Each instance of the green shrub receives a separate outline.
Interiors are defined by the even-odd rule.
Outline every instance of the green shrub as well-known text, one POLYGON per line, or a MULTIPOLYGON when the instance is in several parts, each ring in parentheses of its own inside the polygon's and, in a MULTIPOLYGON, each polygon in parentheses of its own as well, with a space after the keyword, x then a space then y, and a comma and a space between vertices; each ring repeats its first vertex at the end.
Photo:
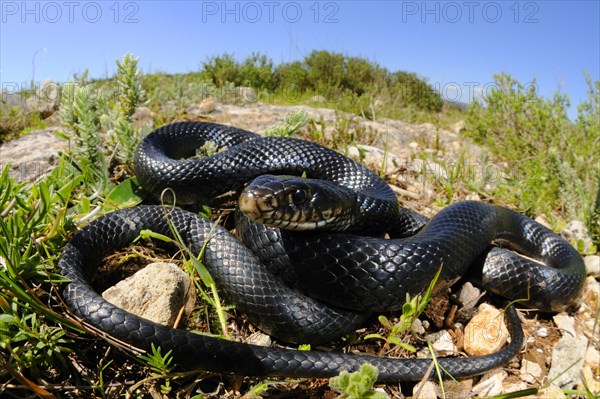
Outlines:
POLYGON ((577 119, 574 123, 566 116, 570 101, 566 95, 558 93, 549 99, 541 97, 536 91, 535 81, 528 85, 524 85, 506 74, 495 75, 495 85, 484 99, 485 103, 475 102, 468 109, 465 135, 486 146, 500 159, 510 162, 506 171, 510 177, 497 182, 495 194, 503 200, 518 206, 521 211, 532 215, 543 214, 551 218, 584 220, 598 241, 598 222, 594 218, 596 210, 594 198, 597 194, 600 171, 600 153, 597 146, 600 142, 598 100, 600 84, 587 79, 589 88, 587 100, 579 107, 577 119))
POLYGON ((240 75, 239 73, 240 67, 238 63, 231 54, 226 53, 220 56, 215 56, 210 58, 203 64, 202 71, 206 78, 213 82, 218 87, 224 87, 227 82, 231 82, 235 83, 240 81, 240 75))
POLYGON ((239 78, 237 84, 245 86, 250 86, 256 89, 265 90, 273 90, 275 87, 275 83, 273 77, 273 61, 265 55, 257 53, 252 53, 252 55, 245 59, 239 67, 239 78))

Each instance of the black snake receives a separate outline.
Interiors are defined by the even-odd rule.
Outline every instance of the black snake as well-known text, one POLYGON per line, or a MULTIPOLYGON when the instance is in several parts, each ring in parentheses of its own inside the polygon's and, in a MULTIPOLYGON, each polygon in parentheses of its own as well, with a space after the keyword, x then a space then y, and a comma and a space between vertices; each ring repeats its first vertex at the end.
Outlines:
MULTIPOLYGON (((275 230, 251 223, 242 218, 238 228, 243 236, 249 237, 254 250, 266 260, 261 261, 226 230, 190 212, 164 209, 158 206, 142 206, 110 213, 97 219, 78 232, 67 246, 59 263, 60 271, 71 280, 64 290, 64 299, 78 317, 117 338, 147 350, 153 344, 172 351, 176 364, 217 372, 294 377, 330 377, 344 370, 355 370, 364 362, 378 366, 380 381, 417 380, 423 377, 431 363, 428 359, 395 359, 361 355, 269 348, 239 343, 157 325, 111 305, 94 292, 87 279, 101 259, 111 251, 130 244, 144 228, 170 235, 170 221, 194 253, 199 253, 207 241, 203 259, 215 281, 226 293, 230 301, 259 328, 289 342, 323 342, 353 330, 370 312, 398 308, 405 294, 420 292, 441 265, 443 280, 453 280, 489 248, 491 241, 508 242, 512 248, 536 258, 550 266, 542 266, 520 258, 512 259, 503 248, 490 250, 484 269, 483 282, 495 292, 531 298, 530 304, 545 310, 558 310, 573 302, 580 293, 584 277, 583 260, 572 247, 551 231, 523 216, 500 207, 468 201, 448 206, 423 227, 423 218, 412 212, 399 209, 394 195, 384 182, 363 166, 333 151, 302 140, 278 138, 263 139, 253 133, 209 123, 178 123, 159 128, 144 139, 136 155, 137 178, 149 192, 159 193, 166 188, 174 189, 179 203, 217 202, 230 192, 239 193, 250 180, 264 174, 304 174, 308 177, 328 180, 352 191, 357 205, 355 227, 375 234, 388 230, 397 235, 415 234, 407 237, 387 240, 371 237, 323 232, 296 240, 282 230, 275 230), (294 290, 283 282, 289 275, 273 277, 272 270, 280 271, 289 260, 296 264, 291 274, 311 275, 308 283, 297 282, 294 290), (200 160, 178 160, 190 156, 207 139, 228 150, 200 160), (320 251, 326 259, 324 263, 314 261, 320 251), (334 284, 336 280, 351 283, 340 287, 334 284)), ((498 353, 470 359, 438 358, 442 367, 455 377, 477 374, 504 364, 520 350, 524 338, 516 311, 508 306, 506 313, 511 335, 511 343, 498 353)), ((303 194, 297 200, 306 201, 303 194)))

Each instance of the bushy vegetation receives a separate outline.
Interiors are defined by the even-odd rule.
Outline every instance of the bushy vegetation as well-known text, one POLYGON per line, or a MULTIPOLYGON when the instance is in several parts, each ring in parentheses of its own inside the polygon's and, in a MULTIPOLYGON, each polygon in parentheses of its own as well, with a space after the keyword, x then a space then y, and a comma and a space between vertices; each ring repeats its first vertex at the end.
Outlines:
POLYGON ((226 88, 228 83, 237 86, 250 86, 266 97, 285 102, 303 101, 319 95, 328 106, 337 105, 339 110, 351 112, 371 118, 375 117, 374 106, 382 110, 380 116, 390 116, 395 110, 411 108, 422 111, 433 112, 441 112, 443 103, 439 94, 425 81, 415 74, 401 71, 391 72, 375 63, 363 58, 346 56, 340 53, 314 50, 301 61, 296 61, 275 66, 272 60, 264 55, 253 54, 242 62, 237 62, 231 53, 210 58, 202 65, 202 75, 218 88, 226 88))
POLYGON ((495 75, 495 84, 485 98, 484 103, 476 102, 469 106, 465 135, 484 145, 501 161, 506 163, 505 171, 508 178, 494 180, 494 197, 498 200, 511 204, 529 215, 545 215, 556 225, 565 220, 583 219, 598 244, 600 240, 600 82, 593 82, 587 76, 588 98, 579 107, 576 119, 572 122, 567 115, 569 100, 565 94, 558 93, 548 99, 540 96, 535 90, 536 84, 524 85, 506 74, 495 75))

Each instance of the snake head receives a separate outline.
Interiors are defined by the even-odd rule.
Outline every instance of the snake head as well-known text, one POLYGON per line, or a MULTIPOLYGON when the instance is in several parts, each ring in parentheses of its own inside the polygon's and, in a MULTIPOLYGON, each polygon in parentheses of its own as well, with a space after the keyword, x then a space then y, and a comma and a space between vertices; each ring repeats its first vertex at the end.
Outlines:
POLYGON ((317 229, 340 230, 353 221, 353 216, 356 211, 356 195, 352 190, 339 186, 332 182, 323 180, 309 179, 293 176, 262 175, 250 183, 241 193, 238 204, 240 209, 250 220, 270 226, 292 230, 313 230, 317 229))

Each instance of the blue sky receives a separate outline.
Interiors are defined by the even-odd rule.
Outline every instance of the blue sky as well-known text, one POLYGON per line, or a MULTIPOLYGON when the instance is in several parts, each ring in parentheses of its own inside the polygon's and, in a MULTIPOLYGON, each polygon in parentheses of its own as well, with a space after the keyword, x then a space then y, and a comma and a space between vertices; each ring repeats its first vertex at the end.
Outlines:
POLYGON ((28 85, 33 77, 38 83, 47 78, 63 83, 75 72, 81 72, 88 68, 92 77, 111 76, 115 70, 115 60, 129 51, 139 58, 143 71, 185 72, 197 71, 208 57, 228 52, 240 60, 254 52, 266 53, 277 63, 301 59, 313 49, 324 49, 367 58, 391 70, 413 71, 428 79, 446 98, 467 101, 491 86, 494 73, 508 72, 525 84, 535 79, 538 92, 548 97, 558 90, 569 95, 574 105, 586 97, 585 70, 596 80, 600 80, 600 1, 329 1, 123 1, 1 1, 0 5, 0 81, 5 90, 28 85))

